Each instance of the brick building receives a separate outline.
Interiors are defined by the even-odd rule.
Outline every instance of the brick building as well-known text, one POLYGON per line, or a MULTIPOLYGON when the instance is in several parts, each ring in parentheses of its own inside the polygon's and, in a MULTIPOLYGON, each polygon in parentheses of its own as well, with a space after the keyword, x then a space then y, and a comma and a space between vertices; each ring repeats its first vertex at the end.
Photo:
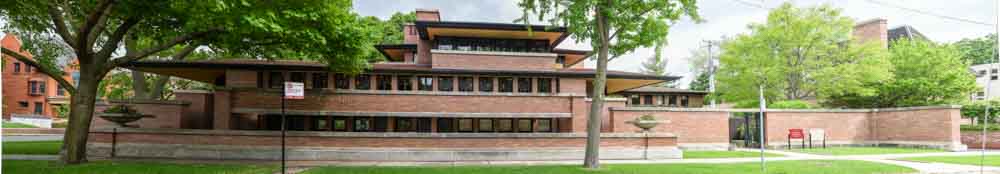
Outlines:
MULTIPOLYGON (((3 119, 10 119, 11 114, 31 116, 43 116, 53 118, 57 117, 57 113, 56 109, 61 105, 67 105, 69 102, 69 93, 64 90, 55 80, 45 74, 39 72, 36 68, 23 63, 8 55, 4 54, 3 57, 2 79, 3 83, 3 119)), ((22 55, 32 58, 31 54, 21 49, 21 42, 14 34, 6 34, 0 42, 4 48, 18 51, 22 55)), ((72 75, 75 73, 75 68, 62 68, 65 72, 63 77, 73 83, 72 75)))

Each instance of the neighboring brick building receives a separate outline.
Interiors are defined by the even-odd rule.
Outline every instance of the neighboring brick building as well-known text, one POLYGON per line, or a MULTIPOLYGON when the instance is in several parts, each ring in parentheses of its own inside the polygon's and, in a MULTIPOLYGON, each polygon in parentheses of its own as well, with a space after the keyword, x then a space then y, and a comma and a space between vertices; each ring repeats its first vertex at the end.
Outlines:
MULTIPOLYGON (((4 53, 3 58, 2 80, 3 82, 3 110, 2 115, 3 119, 10 119, 11 114, 24 115, 38 115, 50 117, 57 117, 57 107, 61 105, 67 105, 69 102, 69 93, 64 90, 55 80, 40 72, 34 67, 29 66, 4 53)), ((21 49, 21 42, 14 34, 6 34, 0 42, 2 42, 2 47, 18 51, 22 55, 32 58, 31 54, 21 49)), ((72 74, 76 73, 75 68, 63 68, 65 72, 63 77, 72 83, 72 74)))
MULTIPOLYGON (((589 103, 587 96, 594 73, 593 69, 583 68, 582 62, 590 51, 555 49, 568 35, 565 28, 534 25, 531 33, 525 25, 515 24, 440 21, 437 10, 417 10, 417 22, 404 27, 404 44, 376 46, 388 61, 374 64, 370 70, 362 74, 353 76, 329 72, 325 64, 315 62, 246 60, 190 61, 150 60, 131 63, 127 68, 168 75, 224 86, 212 94, 212 118, 201 118, 203 122, 211 122, 214 129, 278 130, 280 126, 280 92, 284 81, 304 82, 306 86, 305 100, 288 100, 289 128, 293 130, 321 130, 369 132, 582 132, 589 103)), ((678 77, 662 76, 616 71, 609 71, 607 93, 616 93, 626 90, 677 79, 678 77)), ((191 125, 208 125, 196 123, 199 118, 191 118, 191 125)))

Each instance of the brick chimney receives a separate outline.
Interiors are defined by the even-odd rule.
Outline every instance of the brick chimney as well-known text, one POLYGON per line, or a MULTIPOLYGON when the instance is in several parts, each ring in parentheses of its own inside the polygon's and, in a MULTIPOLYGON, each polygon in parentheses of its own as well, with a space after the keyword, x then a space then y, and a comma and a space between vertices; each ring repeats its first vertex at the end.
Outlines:
POLYGON ((883 48, 888 48, 888 35, 887 20, 882 18, 876 18, 863 21, 859 23, 854 26, 853 36, 860 42, 880 42, 883 48))
POLYGON ((440 15, 437 9, 419 9, 419 8, 415 10, 416 21, 441 21, 440 19, 440 15))

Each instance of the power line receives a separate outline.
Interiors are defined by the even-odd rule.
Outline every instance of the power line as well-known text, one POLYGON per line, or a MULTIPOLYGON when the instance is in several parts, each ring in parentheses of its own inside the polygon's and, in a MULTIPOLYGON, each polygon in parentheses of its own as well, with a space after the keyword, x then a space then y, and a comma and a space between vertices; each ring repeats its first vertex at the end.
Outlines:
POLYGON ((766 10, 770 10, 772 9, 764 6, 764 5, 756 3, 749 2, 742 0, 731 0, 735 2, 736 2, 745 6, 757 8, 766 10))
POLYGON ((939 14, 931 12, 918 9, 911 8, 890 4, 882 2, 875 0, 866 0, 866 1, 877 5, 890 7, 899 9, 915 13, 932 16, 955 21, 986 26, 990 26, 991 28, 994 24, 967 19, 956 17, 939 14))

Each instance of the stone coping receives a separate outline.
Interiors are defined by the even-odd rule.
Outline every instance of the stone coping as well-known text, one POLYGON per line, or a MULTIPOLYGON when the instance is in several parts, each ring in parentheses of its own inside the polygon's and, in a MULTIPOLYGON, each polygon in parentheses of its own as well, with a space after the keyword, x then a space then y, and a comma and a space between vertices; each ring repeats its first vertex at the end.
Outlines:
POLYGON ((187 93, 204 94, 210 94, 214 93, 213 91, 205 90, 175 90, 172 92, 177 93, 187 93))
MULTIPOLYGON (((286 109, 284 113, 291 115, 303 115, 326 116, 362 116, 385 117, 436 117, 459 118, 570 118, 572 117, 571 113, 480 113, 458 112, 379 112, 357 111, 340 111, 318 110, 292 110, 286 109)), ((281 114, 281 109, 249 108, 233 108, 233 113, 246 113, 269 114, 281 114)))
MULTIPOLYGON (((319 93, 324 95, 329 94, 361 94, 384 95, 425 95, 448 96, 502 96, 525 97, 583 97, 587 96, 575 93, 525 93, 503 92, 495 92, 483 93, 476 91, 464 92, 452 91, 454 92, 436 91, 421 91, 417 90, 409 91, 387 90, 365 90, 343 89, 324 89, 320 90, 312 89, 305 89, 306 96, 307 95, 319 93)), ((267 93, 263 93, 276 96, 281 93, 281 89, 269 89, 247 88, 237 88, 242 91, 255 91, 259 90, 267 93)))
POLYGON ((458 54, 479 55, 502 56, 507 56, 530 57, 539 57, 554 58, 558 56, 558 54, 552 53, 546 53, 524 52, 507 52, 485 51, 470 51, 454 50, 450 50, 432 49, 430 53, 451 54, 458 54))
MULTIPOLYGON (((288 131, 285 135, 295 137, 339 137, 362 138, 586 138, 586 133, 427 133, 405 132, 336 132, 314 131, 288 131)), ((118 133, 170 134, 185 135, 220 135, 243 136, 280 136, 280 131, 244 130, 213 130, 191 129, 172 129, 150 128, 98 128, 90 130, 90 133, 111 133, 117 129, 118 133)), ((645 137, 654 138, 676 138, 677 136, 671 133, 651 133, 647 134, 639 133, 601 133, 601 138, 641 138, 645 137)))
MULTIPOLYGON (((939 109, 960 109, 961 105, 944 105, 942 106, 925 106, 911 107, 889 108, 863 109, 766 109, 766 112, 787 112, 791 113, 798 112, 811 112, 815 113, 830 112, 856 112, 860 113, 867 112, 881 112, 904 111, 939 109)), ((650 107, 641 106, 639 107, 613 107, 609 110, 616 111, 663 111, 686 112, 759 112, 759 109, 732 109, 710 108, 687 108, 665 107, 656 107, 648 106, 650 107)))
POLYGON ((95 101, 95 105, 102 106, 100 105, 122 104, 156 104, 177 105, 187 105, 191 104, 191 103, 187 101, 171 100, 158 100, 136 99, 127 99, 125 100, 100 100, 96 102, 95 101))

